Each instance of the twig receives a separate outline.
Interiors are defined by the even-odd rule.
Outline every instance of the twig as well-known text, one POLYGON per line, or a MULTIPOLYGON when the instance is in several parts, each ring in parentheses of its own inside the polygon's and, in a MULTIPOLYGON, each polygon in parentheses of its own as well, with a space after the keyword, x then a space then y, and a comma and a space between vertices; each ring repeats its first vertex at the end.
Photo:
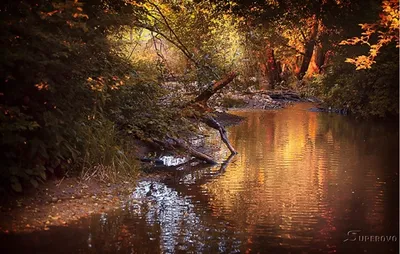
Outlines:
POLYGON ((57 187, 59 187, 63 181, 65 177, 66 176, 63 176, 59 183, 56 184, 57 187))

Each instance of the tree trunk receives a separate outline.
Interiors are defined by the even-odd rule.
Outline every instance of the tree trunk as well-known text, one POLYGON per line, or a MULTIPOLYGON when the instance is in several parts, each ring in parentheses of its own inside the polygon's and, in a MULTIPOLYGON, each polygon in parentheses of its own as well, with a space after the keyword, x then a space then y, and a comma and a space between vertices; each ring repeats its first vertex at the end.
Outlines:
POLYGON ((321 67, 321 73, 324 73, 329 65, 330 65, 330 63, 334 54, 334 52, 332 50, 328 50, 328 51, 324 53, 322 61, 323 61, 323 63, 321 67))
POLYGON ((207 102, 209 98, 221 89, 233 81, 234 78, 238 76, 238 73, 233 71, 227 75, 222 79, 219 81, 212 83, 209 88, 204 91, 198 96, 196 97, 192 103, 196 103, 200 104, 205 107, 207 107, 207 102))
MULTIPOLYGON (((305 76, 309 78, 316 74, 321 73, 321 68, 324 64, 325 58, 325 53, 320 42, 318 42, 314 45, 312 57, 310 62, 305 76)), ((318 40, 323 31, 324 28, 321 20, 316 20, 316 27, 315 25, 313 29, 315 29, 317 33, 316 36, 315 40, 318 40)))
POLYGON ((260 58, 259 62, 260 78, 259 78, 261 86, 261 89, 264 90, 274 89, 275 85, 281 81, 280 73, 280 69, 275 58, 274 51, 270 46, 268 42, 267 41, 267 46, 265 47, 265 51, 262 52, 258 54, 259 60, 260 58))
POLYGON ((302 80, 305 75, 312 57, 315 41, 310 41, 306 43, 305 48, 305 54, 303 58, 302 64, 301 64, 299 72, 297 76, 298 80, 302 80))
POLYGON ((279 68, 276 61, 274 54, 274 50, 270 48, 268 49, 267 50, 267 65, 266 63, 267 71, 267 75, 270 89, 274 89, 275 85, 281 81, 279 68))
POLYGON ((168 141, 162 141, 153 139, 153 141, 146 141, 148 142, 154 146, 158 147, 162 147, 171 150, 182 150, 186 152, 190 155, 196 158, 209 164, 217 164, 217 163, 213 158, 208 155, 194 149, 188 145, 182 140, 177 139, 173 138, 169 137, 171 138, 168 138, 168 141))
POLYGON ((297 54, 295 63, 293 67, 294 71, 294 73, 298 79, 300 74, 300 69, 303 59, 303 55, 298 55, 297 54))
MULTIPOLYGON (((190 106, 195 107, 199 111, 205 112, 209 112, 212 110, 207 106, 207 102, 210 97, 223 88, 231 82, 232 82, 234 78, 238 76, 238 73, 233 71, 227 75, 219 81, 212 83, 208 89, 204 91, 192 101, 190 106)), ((203 118, 202 121, 210 127, 215 129, 219 131, 222 140, 226 145, 233 155, 237 153, 230 143, 227 137, 226 132, 223 126, 218 123, 214 118, 206 114, 203 118)))
POLYGON ((187 151, 188 151, 189 154, 196 158, 206 162, 210 164, 217 164, 217 163, 213 158, 208 155, 198 151, 189 146, 190 145, 184 144, 186 143, 180 140, 174 139, 175 145, 187 151))
MULTIPOLYGON (((204 91, 191 102, 186 107, 192 107, 201 112, 206 114, 200 119, 209 126, 219 131, 222 140, 226 145, 231 152, 231 154, 238 154, 231 145, 226 135, 226 131, 222 125, 217 122, 217 121, 207 113, 212 110, 207 106, 207 102, 210 97, 224 87, 230 83, 239 74, 235 72, 231 72, 219 81, 212 83, 208 89, 204 91)), ((160 146, 172 150, 183 150, 192 156, 209 164, 217 164, 217 162, 210 156, 194 149, 188 144, 185 141, 169 137, 163 141, 154 139, 148 142, 156 146, 160 146)))
POLYGON ((205 119, 205 123, 210 127, 215 129, 219 131, 220 135, 222 140, 228 148, 230 150, 231 154, 237 154, 237 153, 230 143, 226 134, 226 132, 225 128, 212 117, 206 117, 205 119))
POLYGON ((304 49, 305 49, 303 59, 300 68, 299 72, 297 74, 297 79, 302 80, 306 73, 309 67, 310 62, 313 55, 314 48, 316 44, 317 36, 318 38, 319 25, 320 21, 314 15, 313 20, 313 24, 309 39, 305 38, 303 38, 307 41, 305 42, 304 49))
POLYGON ((318 43, 319 44, 315 44, 313 52, 312 57, 308 66, 307 73, 306 71, 305 77, 310 78, 314 75, 320 73, 321 69, 321 67, 323 64, 324 55, 322 51, 322 46, 318 43))

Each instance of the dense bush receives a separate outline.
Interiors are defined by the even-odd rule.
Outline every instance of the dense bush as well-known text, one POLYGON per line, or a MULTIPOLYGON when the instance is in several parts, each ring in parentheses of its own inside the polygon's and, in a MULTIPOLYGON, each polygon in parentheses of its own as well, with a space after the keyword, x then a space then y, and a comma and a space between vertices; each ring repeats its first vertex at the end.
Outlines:
POLYGON ((356 70, 353 64, 345 63, 346 56, 350 53, 344 52, 336 57, 326 73, 315 78, 314 82, 307 88, 314 89, 315 93, 323 98, 327 105, 334 108, 344 109, 345 108, 357 116, 366 117, 385 117, 398 115, 399 101, 398 103, 399 89, 399 58, 398 51, 394 45, 390 45, 379 54, 373 68, 364 70, 356 70))
POLYGON ((123 22, 114 16, 110 5, 94 1, 84 6, 76 1, 45 1, 34 3, 16 1, 1 4, 1 33, 0 100, 0 186, 12 186, 14 190, 21 191, 23 183, 30 183, 35 186, 49 175, 54 174, 62 176, 69 170, 77 172, 101 164, 116 172, 132 173, 136 168, 131 151, 132 138, 161 137, 175 128, 184 129, 185 125, 179 116, 179 109, 166 110, 159 102, 161 97, 165 95, 157 83, 156 75, 148 71, 148 75, 138 75, 141 66, 134 66, 121 57, 107 38, 109 34, 118 32, 118 28, 123 22))
MULTIPOLYGON (((85 172, 100 165, 114 177, 122 172, 129 174, 136 169, 131 138, 162 140, 167 136, 184 136, 194 131, 193 124, 186 116, 196 116, 198 112, 183 106, 201 91, 209 88, 209 84, 233 70, 242 74, 231 86, 242 91, 253 85, 262 88, 275 84, 294 83, 293 88, 305 83, 293 78, 303 75, 295 75, 298 57, 304 46, 301 30, 305 21, 317 23, 304 7, 308 1, 290 11, 305 10, 299 24, 297 15, 284 17, 291 22, 280 24, 281 15, 272 11, 274 4, 265 2, 257 9, 272 17, 270 26, 258 21, 258 13, 249 14, 248 20, 238 13, 222 9, 213 1, 140 1, 88 0, 83 3, 71 0, 19 0, 0 3, 1 28, 0 43, 1 48, 0 83, 0 186, 12 186, 14 190, 21 191, 22 182, 35 186, 52 174, 63 176, 67 172, 85 172), (300 30, 293 29, 292 24, 300 25, 300 30)), ((380 52, 372 69, 356 71, 353 65, 344 62, 346 58, 358 55, 352 51, 339 53, 334 62, 312 84, 302 86, 305 95, 321 95, 329 105, 338 108, 349 108, 353 113, 364 116, 383 116, 398 114, 398 52, 393 46, 380 52)), ((241 105, 242 101, 226 100, 224 106, 241 105)), ((331 11, 329 1, 319 6, 331 11)), ((280 13, 288 13, 289 9, 281 9, 280 13)), ((352 26, 358 23, 350 19, 352 26)), ((356 2, 353 8, 361 7, 356 2)))

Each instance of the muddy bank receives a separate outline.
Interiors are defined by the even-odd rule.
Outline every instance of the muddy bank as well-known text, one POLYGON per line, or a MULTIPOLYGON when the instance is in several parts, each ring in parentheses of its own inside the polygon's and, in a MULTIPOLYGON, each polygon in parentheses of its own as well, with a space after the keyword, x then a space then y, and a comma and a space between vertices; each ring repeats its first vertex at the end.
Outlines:
POLYGON ((120 207, 125 198, 135 187, 134 183, 126 181, 117 183, 104 183, 94 179, 83 182, 76 177, 73 177, 60 180, 50 180, 41 185, 36 189, 27 190, 24 194, 15 194, 2 201, 0 208, 0 232, 7 233, 30 232, 40 230, 47 230, 53 226, 67 226, 74 221, 92 214, 98 214, 107 212, 120 207))
MULTIPOLYGON (((67 226, 80 219, 95 214, 107 213, 120 208, 123 203, 127 201, 127 196, 134 190, 138 179, 143 180, 147 179, 158 180, 164 179, 172 174, 182 165, 171 166, 155 165, 152 160, 152 163, 141 163, 142 172, 138 175, 136 179, 130 179, 130 181, 120 180, 116 183, 106 182, 98 180, 95 176, 86 181, 81 180, 78 176, 66 178, 49 180, 42 184, 37 188, 26 188, 22 194, 10 193, 6 196, 0 198, 0 232, 5 233, 15 233, 48 230, 53 226, 67 226)), ((187 157, 187 163, 184 164, 185 168, 189 168, 193 166, 201 167, 204 163, 194 159, 187 155, 178 153, 174 151, 155 151, 144 142, 138 141, 136 150, 138 158, 146 158, 150 153, 154 156, 170 155, 174 159, 187 157)), ((244 118, 237 116, 222 112, 216 112, 215 117, 220 121, 223 126, 228 126, 240 123, 244 118)), ((206 136, 202 136, 200 141, 193 145, 204 152, 211 154, 214 152, 212 148, 206 144, 206 136)))

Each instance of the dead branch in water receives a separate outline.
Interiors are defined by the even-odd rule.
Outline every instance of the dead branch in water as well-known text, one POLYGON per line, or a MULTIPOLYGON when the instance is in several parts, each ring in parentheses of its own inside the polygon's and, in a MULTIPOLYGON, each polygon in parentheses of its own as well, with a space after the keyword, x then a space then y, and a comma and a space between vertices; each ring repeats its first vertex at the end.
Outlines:
MULTIPOLYGON (((219 81, 212 83, 208 89, 204 91, 198 96, 193 100, 191 104, 199 111, 203 113, 209 112, 213 111, 208 107, 207 102, 211 97, 213 95, 233 81, 236 76, 237 78, 238 73, 233 71, 227 75, 219 81)), ((205 123, 210 127, 219 131, 222 140, 228 148, 232 154, 237 154, 237 153, 230 143, 225 128, 213 117, 206 113, 202 120, 205 123)))
MULTIPOLYGON (((229 141, 225 128, 211 115, 212 109, 208 107, 207 102, 211 96, 233 81, 233 79, 239 74, 235 72, 231 72, 219 81, 212 83, 208 89, 204 91, 185 107, 191 107, 202 114, 203 116, 200 120, 210 127, 214 129, 218 130, 222 140, 228 148, 232 154, 237 154, 236 150, 232 146, 229 141)), ((193 148, 183 140, 169 137, 164 141, 158 140, 154 140, 150 143, 154 145, 159 147, 163 147, 170 150, 179 150, 183 151, 196 158, 207 163, 212 164, 218 164, 212 157, 197 150, 193 148)))

